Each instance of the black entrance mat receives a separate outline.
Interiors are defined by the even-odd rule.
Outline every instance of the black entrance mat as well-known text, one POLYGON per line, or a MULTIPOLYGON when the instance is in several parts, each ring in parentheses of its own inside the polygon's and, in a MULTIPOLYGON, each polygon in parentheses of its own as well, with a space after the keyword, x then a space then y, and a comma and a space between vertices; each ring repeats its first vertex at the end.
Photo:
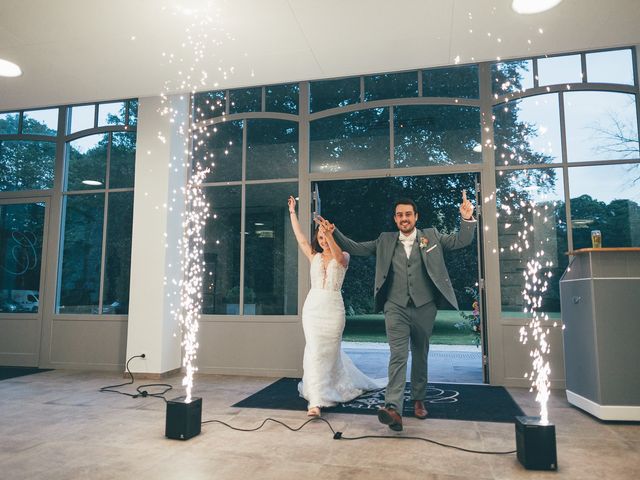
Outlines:
POLYGON ((52 370, 50 369, 41 369, 34 367, 22 367, 4 366, 0 366, 0 381, 12 378, 44 372, 52 370))
MULTIPOLYGON (((495 422, 513 422, 515 416, 523 416, 523 412, 504 387, 481 385, 455 384, 433 384, 429 383, 425 402, 430 418, 457 420, 495 422)), ((297 385, 300 379, 290 378, 283 378, 237 403, 232 407, 295 410, 306 411, 308 402, 298 395, 297 385)), ((376 414, 378 408, 384 404, 384 388, 367 393, 348 403, 325 409, 323 411, 335 413, 376 414)), ((405 388, 404 416, 413 416, 410 399, 410 387, 408 382, 405 388)))

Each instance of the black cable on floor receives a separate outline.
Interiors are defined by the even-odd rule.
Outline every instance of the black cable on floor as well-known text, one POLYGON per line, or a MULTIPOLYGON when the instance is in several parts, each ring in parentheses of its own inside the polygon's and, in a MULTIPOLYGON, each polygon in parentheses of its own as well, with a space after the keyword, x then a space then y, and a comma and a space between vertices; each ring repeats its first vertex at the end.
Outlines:
POLYGON ((342 432, 336 431, 327 419, 317 417, 306 421, 298 427, 292 427, 281 421, 271 418, 267 418, 257 427, 248 429, 244 429, 232 426, 220 420, 211 420, 203 421, 202 424, 213 423, 218 423, 227 427, 233 430, 244 432, 251 432, 259 430, 269 421, 279 424, 291 431, 298 431, 311 422, 321 421, 327 424, 333 435, 333 439, 338 440, 384 439, 409 440, 417 440, 435 444, 444 447, 459 450, 465 452, 492 455, 503 455, 516 453, 516 450, 506 451, 485 451, 469 449, 432 440, 427 438, 411 436, 391 435, 369 435, 353 437, 345 437, 342 432))
POLYGON ((145 384, 141 385, 136 388, 137 393, 135 394, 119 391, 113 389, 127 385, 132 385, 134 382, 134 377, 129 368, 129 362, 135 358, 146 358, 145 354, 131 356, 126 364, 126 370, 130 377, 130 381, 120 384, 101 387, 98 392, 116 393, 134 398, 145 397, 152 397, 159 398, 167 402, 167 401, 164 395, 173 388, 172 385, 163 383, 145 384), (164 387, 163 391, 152 393, 146 389, 150 387, 164 387))

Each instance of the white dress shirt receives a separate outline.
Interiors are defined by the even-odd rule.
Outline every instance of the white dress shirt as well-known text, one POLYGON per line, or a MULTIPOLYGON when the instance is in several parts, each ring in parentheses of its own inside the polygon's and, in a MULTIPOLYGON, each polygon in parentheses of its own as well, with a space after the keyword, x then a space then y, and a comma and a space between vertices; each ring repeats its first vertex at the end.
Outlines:
POLYGON ((417 236, 417 229, 414 228, 413 232, 407 236, 401 232, 399 232, 399 239, 402 243, 408 260, 410 257, 412 248, 417 236))

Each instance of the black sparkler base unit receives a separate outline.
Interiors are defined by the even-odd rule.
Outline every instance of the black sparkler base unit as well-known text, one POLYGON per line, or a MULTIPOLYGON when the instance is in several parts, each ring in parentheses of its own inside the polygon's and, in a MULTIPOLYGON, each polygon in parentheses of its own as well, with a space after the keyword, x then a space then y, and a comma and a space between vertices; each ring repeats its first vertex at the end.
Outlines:
POLYGON ((172 439, 186 440, 200 434, 201 430, 202 406, 202 399, 198 397, 193 397, 189 403, 185 403, 186 396, 183 396, 167 401, 166 416, 166 423, 165 436, 172 439))
POLYGON ((526 469, 535 470, 557 470, 557 460, 555 430, 554 424, 541 424, 540 417, 522 416, 517 416, 515 422, 515 428, 517 452, 517 457, 519 461, 526 469))

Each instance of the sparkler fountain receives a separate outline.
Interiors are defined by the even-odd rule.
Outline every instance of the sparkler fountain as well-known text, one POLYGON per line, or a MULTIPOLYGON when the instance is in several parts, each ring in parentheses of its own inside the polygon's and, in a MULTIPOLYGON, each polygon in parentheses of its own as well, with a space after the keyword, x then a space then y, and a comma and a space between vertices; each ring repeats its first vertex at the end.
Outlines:
MULTIPOLYGON (((172 90, 187 91, 192 105, 197 91, 206 86, 208 75, 202 64, 208 46, 217 47, 221 43, 210 33, 220 29, 214 25, 215 15, 210 13, 212 7, 208 5, 206 11, 183 10, 172 11, 173 15, 183 15, 196 19, 186 30, 187 40, 181 45, 185 52, 184 56, 162 53, 168 64, 178 65, 179 80, 177 86, 168 80, 165 84, 165 91, 162 95, 163 108, 161 112, 183 137, 186 160, 182 167, 192 172, 186 186, 182 190, 186 210, 182 215, 182 235, 179 245, 181 261, 181 278, 172 281, 179 287, 179 303, 172 312, 180 328, 183 357, 182 364, 185 374, 182 382, 185 389, 185 395, 167 402, 166 425, 165 435, 169 438, 185 440, 199 434, 201 428, 202 398, 192 396, 198 345, 197 337, 203 297, 202 292, 204 269, 204 232, 210 209, 202 190, 202 185, 213 166, 212 156, 203 148, 207 138, 211 136, 208 125, 194 123, 206 117, 199 107, 195 109, 193 123, 189 119, 177 120, 176 111, 171 107, 167 93, 172 90), (185 58, 193 58, 193 63, 189 66, 185 58)), ((220 103, 206 103, 211 110, 221 107, 220 103)), ((228 70, 219 68, 220 72, 227 79, 228 70)), ((161 142, 166 140, 159 135, 161 142)))
MULTIPOLYGON (((532 370, 524 376, 531 380, 531 391, 536 390, 536 400, 540 406, 540 416, 524 416, 516 417, 515 426, 518 459, 526 469, 544 470, 557 470, 557 460, 555 434, 555 426, 549 422, 547 404, 550 392, 550 367, 548 357, 550 353, 548 315, 542 311, 543 294, 547 291, 552 273, 553 262, 546 259, 545 245, 550 239, 536 231, 536 224, 539 229, 549 222, 549 207, 555 207, 555 202, 518 199, 514 199, 515 195, 512 191, 504 200, 501 208, 507 216, 515 216, 523 227, 517 232, 517 241, 509 246, 510 250, 529 258, 523 273, 524 286, 522 292, 524 303, 523 312, 529 315, 528 323, 520 328, 520 341, 526 346, 531 339, 533 345, 530 354, 532 361, 532 370), (513 203, 513 210, 508 204, 513 203)), ((549 181, 548 175, 544 174, 541 180, 549 181)), ((526 183, 530 185, 534 182, 527 178, 526 183)), ((514 175, 511 181, 516 182, 518 178, 514 175)), ((504 228, 510 228, 510 224, 506 223, 504 228)), ((530 186, 524 190, 532 190, 530 186)))

